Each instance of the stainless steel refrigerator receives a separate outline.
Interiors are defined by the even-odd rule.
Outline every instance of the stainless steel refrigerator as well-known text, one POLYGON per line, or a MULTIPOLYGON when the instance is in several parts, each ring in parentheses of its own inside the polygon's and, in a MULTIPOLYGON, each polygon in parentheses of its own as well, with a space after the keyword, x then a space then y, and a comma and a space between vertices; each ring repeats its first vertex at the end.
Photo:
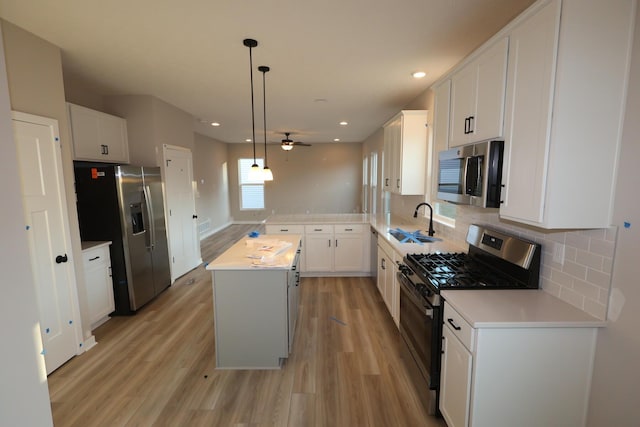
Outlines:
POLYGON ((115 304, 115 314, 125 315, 133 313, 168 287, 171 281, 164 207, 164 192, 159 167, 123 166, 84 162, 74 162, 80 234, 83 241, 108 240, 113 242, 110 248, 115 304))

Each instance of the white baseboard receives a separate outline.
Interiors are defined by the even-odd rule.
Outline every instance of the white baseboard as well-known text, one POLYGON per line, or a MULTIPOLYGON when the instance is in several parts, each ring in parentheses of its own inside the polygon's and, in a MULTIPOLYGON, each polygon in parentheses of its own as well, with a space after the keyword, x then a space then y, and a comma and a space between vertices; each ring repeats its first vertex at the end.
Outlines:
POLYGON ((94 335, 90 335, 92 336, 85 340, 84 340, 83 344, 83 348, 85 352, 88 351, 96 345, 97 345, 97 343, 94 335))
POLYGON ((205 238, 209 237, 214 234, 233 224, 233 222, 229 221, 215 228, 209 230, 205 233, 199 236, 200 240, 204 240, 205 238))

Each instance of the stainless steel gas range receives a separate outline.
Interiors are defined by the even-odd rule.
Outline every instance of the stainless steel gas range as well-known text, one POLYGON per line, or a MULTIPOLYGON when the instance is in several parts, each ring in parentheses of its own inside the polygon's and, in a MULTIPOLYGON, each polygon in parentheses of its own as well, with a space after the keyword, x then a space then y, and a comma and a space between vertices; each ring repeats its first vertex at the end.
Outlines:
POLYGON ((527 289, 538 288, 541 251, 540 245, 488 227, 471 225, 467 233, 468 253, 445 253, 409 254, 404 257, 404 263, 399 266, 397 277, 400 284, 400 331, 404 344, 404 357, 421 400, 429 414, 437 414, 440 380, 440 360, 442 344, 442 329, 443 323, 440 290, 465 289, 527 289))

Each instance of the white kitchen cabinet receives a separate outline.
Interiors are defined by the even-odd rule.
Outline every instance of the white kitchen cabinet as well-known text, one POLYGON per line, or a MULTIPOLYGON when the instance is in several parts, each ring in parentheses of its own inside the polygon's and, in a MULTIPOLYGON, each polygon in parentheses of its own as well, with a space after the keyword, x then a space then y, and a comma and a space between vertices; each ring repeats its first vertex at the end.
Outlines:
POLYGON ((83 262, 85 274, 85 283, 87 296, 89 320, 91 325, 92 330, 109 320, 109 316, 115 309, 110 257, 109 246, 112 242, 82 242, 83 252, 83 262))
POLYGON ((334 246, 334 241, 333 225, 321 224, 316 225, 305 225, 305 232, 307 271, 318 272, 329 272, 333 271, 334 246))
POLYGON ((434 153, 448 149, 449 139, 449 125, 450 105, 451 79, 448 79, 443 82, 434 88, 434 101, 433 136, 434 153))
POLYGON ((366 228, 361 224, 348 224, 346 225, 334 225, 334 271, 338 272, 361 271, 365 271, 369 269, 365 265, 365 244, 364 239, 366 228))
POLYGON ((498 41, 483 52, 474 60, 453 75, 451 79, 450 131, 449 146, 454 147, 485 140, 501 138, 503 134, 504 104, 506 74, 507 70, 507 58, 509 39, 505 37, 498 41))
POLYGON ((427 146, 427 110, 403 110, 395 116, 384 125, 384 175, 383 185, 385 190, 402 195, 423 195, 425 191, 425 178, 427 146))
MULTIPOLYGON (((515 327, 508 321, 487 321, 485 326, 474 327, 445 300, 444 306, 443 347, 441 371, 440 411, 449 427, 498 427, 579 426, 584 425, 589 397, 589 390, 597 333, 597 329, 592 327, 577 327, 575 319, 564 323, 556 317, 553 322, 527 322, 523 320, 528 314, 514 310, 516 322, 529 323, 525 326, 515 327)), ((501 306, 494 310, 482 309, 484 313, 500 312, 501 306)), ((536 314, 550 313, 554 311, 541 309, 536 314)), ((528 292, 517 290, 513 292, 528 292)))
POLYGON ((396 274, 398 269, 396 262, 400 257, 383 238, 378 238, 378 264, 377 287, 386 305, 388 310, 397 326, 399 326, 399 304, 400 294, 399 285, 396 278, 396 274))
POLYGON ((126 123, 125 119, 97 111, 78 105, 67 103, 70 127, 73 145, 74 160, 96 161, 110 163, 129 163, 129 154, 126 123))
POLYGON ((305 230, 304 225, 300 224, 266 224, 265 228, 266 234, 270 235, 285 234, 297 234, 302 236, 301 241, 301 250, 299 262, 298 267, 299 272, 306 272, 306 253, 305 240, 304 236, 305 230))
POLYGON ((628 74, 634 15, 633 2, 618 0, 604 2, 597 0, 554 0, 539 2, 517 19, 509 34, 510 42, 506 96, 505 135, 505 157, 503 177, 503 203, 499 211, 502 218, 543 228, 605 228, 611 225, 615 181, 628 74))

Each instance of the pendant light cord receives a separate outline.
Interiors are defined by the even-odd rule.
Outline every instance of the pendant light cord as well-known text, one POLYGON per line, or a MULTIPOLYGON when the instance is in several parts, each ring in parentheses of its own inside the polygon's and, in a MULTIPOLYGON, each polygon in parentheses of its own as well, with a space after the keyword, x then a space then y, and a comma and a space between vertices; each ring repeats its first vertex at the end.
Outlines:
POLYGON ((269 67, 261 66, 259 68, 263 74, 263 112, 264 134, 265 156, 265 163, 264 161, 265 168, 268 164, 267 159, 267 146, 266 123, 266 80, 265 76, 267 71, 269 71, 269 67))
POLYGON ((249 46, 250 66, 251 93, 252 120, 252 133, 253 151, 254 165, 257 165, 256 158, 255 130, 254 104, 254 90, 253 77, 252 54, 252 46, 249 46))

